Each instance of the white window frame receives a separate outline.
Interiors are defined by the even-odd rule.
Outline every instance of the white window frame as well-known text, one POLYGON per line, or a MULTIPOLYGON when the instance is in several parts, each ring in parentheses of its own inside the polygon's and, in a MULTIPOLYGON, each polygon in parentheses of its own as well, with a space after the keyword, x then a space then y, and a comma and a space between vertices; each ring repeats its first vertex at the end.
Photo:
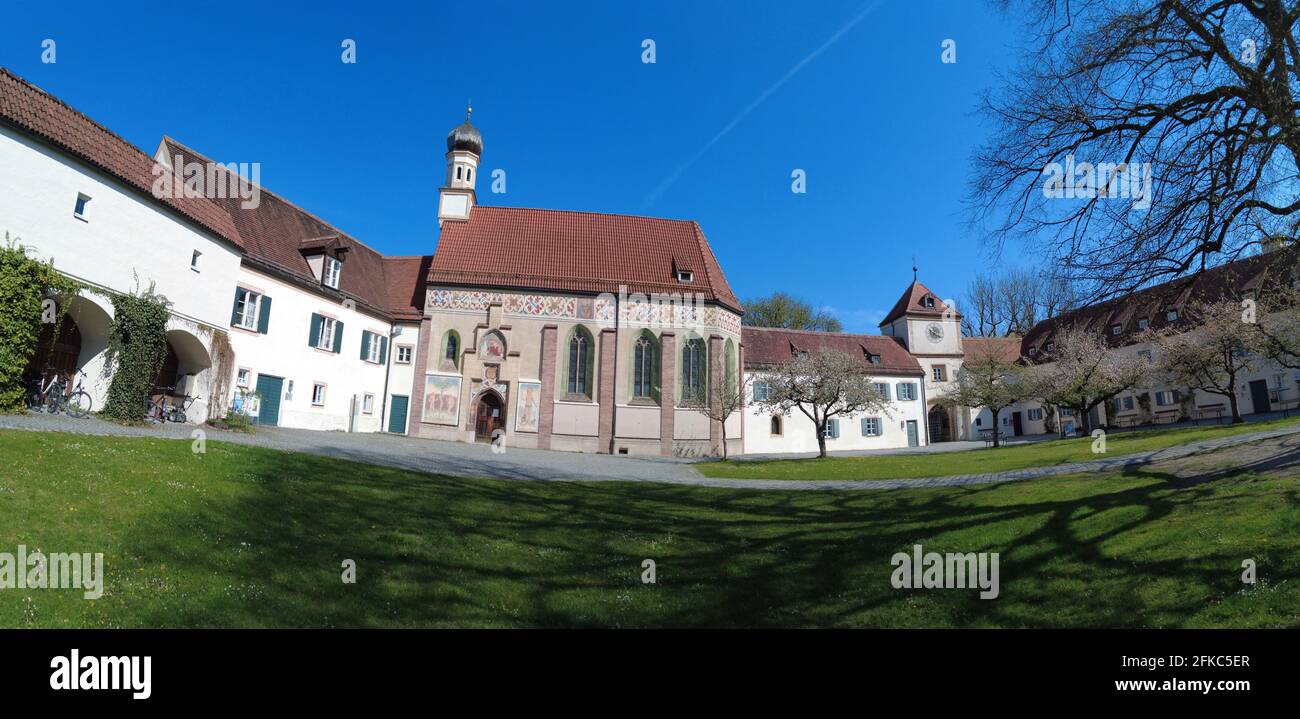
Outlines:
POLYGON ((1121 336, 1123 329, 1121 324, 1115 324, 1111 326, 1111 336, 1121 336))
POLYGON ((341 275, 341 268, 342 262, 333 256, 325 255, 323 269, 323 284, 334 289, 338 289, 341 275))
POLYGON ((237 327, 255 332, 259 329, 261 293, 240 286, 236 291, 244 294, 241 303, 242 309, 238 314, 237 327), (251 298, 252 309, 251 316, 248 310, 251 298))
POLYGON ((396 348, 395 364, 411 364, 412 360, 413 350, 412 346, 408 345, 397 345, 396 348), (405 355, 405 359, 403 359, 403 355, 405 355))
POLYGON ((838 418, 837 418, 827 420, 825 429, 823 435, 825 439, 835 439, 838 434, 838 418))
POLYGON ((899 382, 896 387, 895 396, 898 401, 914 401, 918 399, 917 384, 910 382, 899 382), (903 388, 907 387, 907 392, 910 396, 903 396, 903 388))
POLYGON ((883 436, 883 423, 880 417, 863 417, 860 424, 863 423, 863 436, 872 437, 883 436), (868 424, 874 429, 870 432, 866 431, 868 424))
POLYGON ((375 395, 371 393, 363 393, 362 409, 362 413, 366 415, 373 415, 374 411, 374 403, 375 395))
POLYGON ((85 221, 88 221, 86 214, 86 207, 92 199, 91 197, 83 193, 78 193, 77 199, 74 205, 74 211, 73 216, 78 219, 85 221))
POLYGON ((245 389, 249 388, 252 378, 252 372, 250 368, 241 367, 237 369, 236 384, 237 387, 245 389))
POLYGON ((946 381, 946 373, 944 365, 936 365, 931 368, 933 381, 938 382, 946 381))
POLYGON ((292 401, 293 397, 294 385, 294 381, 290 379, 291 380, 286 380, 286 386, 284 400, 285 402, 292 401))
POLYGON ((678 270, 676 275, 679 282, 686 283, 693 283, 693 271, 689 270, 678 270))
POLYGON ((772 388, 771 383, 764 381, 756 381, 753 385, 753 400, 758 401, 769 399, 772 388))
POLYGON ((334 346, 334 335, 336 328, 336 319, 322 315, 322 321, 316 347, 318 349, 333 352, 334 346))
POLYGON ((326 400, 327 386, 325 383, 315 382, 313 384, 311 402, 312 406, 323 407, 326 400))
POLYGON ((381 334, 370 332, 371 337, 368 349, 367 357, 366 361, 375 364, 380 364, 381 334))

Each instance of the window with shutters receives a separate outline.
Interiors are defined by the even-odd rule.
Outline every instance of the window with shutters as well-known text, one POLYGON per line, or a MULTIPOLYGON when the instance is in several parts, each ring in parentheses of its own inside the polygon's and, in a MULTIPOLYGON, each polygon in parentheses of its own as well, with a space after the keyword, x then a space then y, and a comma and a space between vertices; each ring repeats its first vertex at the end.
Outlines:
POLYGON ((336 327, 336 320, 326 317, 322 317, 316 344, 316 348, 333 352, 334 350, 334 338, 336 327))
POLYGON ((862 435, 868 437, 880 436, 882 433, 882 427, 880 417, 865 417, 861 419, 861 427, 862 435))
POLYGON ((258 312, 261 295, 245 288, 236 288, 236 301, 233 324, 238 327, 254 331, 258 331, 258 312))

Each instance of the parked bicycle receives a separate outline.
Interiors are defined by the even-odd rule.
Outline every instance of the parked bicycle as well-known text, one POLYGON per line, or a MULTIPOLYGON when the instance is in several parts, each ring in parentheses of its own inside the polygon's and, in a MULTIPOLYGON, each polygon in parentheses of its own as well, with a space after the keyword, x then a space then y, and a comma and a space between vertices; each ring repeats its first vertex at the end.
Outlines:
POLYGON ((90 414, 93 404, 91 397, 82 384, 86 374, 80 369, 76 370, 77 376, 77 383, 72 387, 53 366, 45 369, 50 377, 48 383, 38 377, 28 395, 28 407, 33 411, 45 411, 51 414, 64 413, 73 418, 84 418, 90 414))
POLYGON ((156 389, 160 392, 145 399, 145 415, 149 421, 160 424, 168 422, 179 423, 185 423, 187 419, 186 412, 198 398, 197 396, 183 396, 169 402, 174 387, 160 387, 156 389))

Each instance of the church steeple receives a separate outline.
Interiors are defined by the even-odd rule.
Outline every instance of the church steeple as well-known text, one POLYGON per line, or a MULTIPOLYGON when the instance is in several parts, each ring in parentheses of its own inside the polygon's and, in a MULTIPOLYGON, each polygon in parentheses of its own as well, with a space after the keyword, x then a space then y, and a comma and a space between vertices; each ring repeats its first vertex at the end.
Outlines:
POLYGON ((474 108, 469 104, 466 110, 466 121, 451 130, 447 137, 447 172, 444 186, 440 189, 439 216, 439 226, 446 220, 467 221, 476 198, 475 189, 479 162, 483 145, 481 133, 469 122, 474 108))

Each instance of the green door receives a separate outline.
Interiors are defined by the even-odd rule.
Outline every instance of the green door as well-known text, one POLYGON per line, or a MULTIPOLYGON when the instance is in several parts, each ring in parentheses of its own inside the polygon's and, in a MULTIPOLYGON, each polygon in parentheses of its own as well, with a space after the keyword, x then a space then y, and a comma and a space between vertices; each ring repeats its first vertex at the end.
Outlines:
POLYGON ((388 431, 391 433, 402 434, 406 434, 407 418, 407 414, 409 402, 409 397, 405 396, 393 395, 390 413, 390 418, 388 431))
POLYGON ((913 420, 907 420, 906 425, 908 447, 915 447, 919 446, 919 435, 917 422, 913 420))
POLYGON ((264 375, 259 375, 256 384, 256 389, 260 396, 260 408, 257 423, 264 425, 278 425, 279 408, 281 403, 283 378, 264 375))

